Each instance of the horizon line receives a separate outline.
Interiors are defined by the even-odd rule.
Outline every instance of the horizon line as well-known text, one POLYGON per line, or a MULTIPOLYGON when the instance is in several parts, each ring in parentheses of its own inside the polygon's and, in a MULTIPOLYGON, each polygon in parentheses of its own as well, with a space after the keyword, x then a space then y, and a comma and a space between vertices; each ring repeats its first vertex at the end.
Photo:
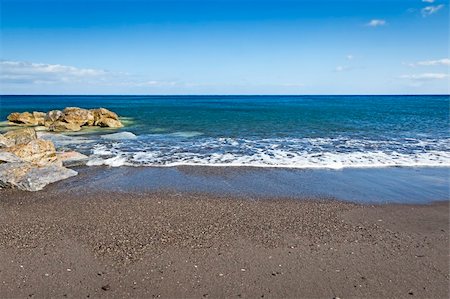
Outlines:
POLYGON ((129 96, 133 97, 142 96, 153 96, 157 97, 172 96, 181 96, 179 97, 188 96, 242 96, 240 97, 249 96, 259 96, 263 97, 272 96, 281 96, 285 97, 292 96, 296 97, 297 96, 450 96, 450 92, 446 94, 0 94, 0 96, 129 96))

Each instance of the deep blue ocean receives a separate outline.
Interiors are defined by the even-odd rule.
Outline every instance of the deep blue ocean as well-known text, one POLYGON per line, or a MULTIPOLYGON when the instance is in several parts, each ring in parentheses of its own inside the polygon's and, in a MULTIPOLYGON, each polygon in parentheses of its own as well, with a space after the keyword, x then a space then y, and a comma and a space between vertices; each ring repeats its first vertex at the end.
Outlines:
MULTIPOLYGON (((64 134, 38 133, 44 138, 53 140, 59 150, 75 149, 91 156, 88 165, 174 166, 179 165, 201 165, 246 166, 300 168, 332 168, 406 166, 450 166, 449 96, 0 96, 0 118, 4 121, 10 112, 45 111, 73 106, 88 108, 104 107, 118 113, 125 125, 123 129, 86 129, 76 133, 64 134)), ((7 130, 6 122, 2 122, 1 130, 7 130)))

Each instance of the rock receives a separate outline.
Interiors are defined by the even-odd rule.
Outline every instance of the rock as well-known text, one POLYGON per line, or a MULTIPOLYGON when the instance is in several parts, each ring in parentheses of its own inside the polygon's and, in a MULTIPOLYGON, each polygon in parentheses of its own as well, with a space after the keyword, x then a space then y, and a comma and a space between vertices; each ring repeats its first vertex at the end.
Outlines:
POLYGON ((7 132, 8 133, 3 134, 3 137, 9 140, 10 140, 6 146, 10 146, 24 144, 37 139, 36 132, 33 128, 25 128, 23 129, 19 129, 7 132))
POLYGON ((16 112, 12 113, 8 116, 8 120, 12 123, 30 126, 37 126, 41 129, 43 125, 51 131, 59 132, 62 131, 79 131, 82 126, 99 126, 104 127, 119 128, 123 126, 117 114, 105 108, 91 109, 91 110, 75 107, 68 107, 63 110, 52 110, 46 113, 34 111, 33 113, 26 112, 20 113, 16 112))
POLYGON ((5 151, 0 151, 0 164, 5 163, 22 162, 24 161, 15 155, 9 152, 5 151))
POLYGON ((68 123, 61 121, 56 121, 49 126, 49 131, 55 132, 74 131, 80 131, 81 129, 82 128, 78 125, 74 123, 68 123))
POLYGON ((0 148, 9 147, 15 145, 15 141, 12 139, 8 138, 7 139, 4 135, 0 134, 0 148))
POLYGON ((88 125, 93 125, 94 123, 94 114, 93 112, 89 110, 76 107, 68 107, 63 110, 63 120, 68 123, 75 124, 79 126, 88 125))
POLYGON ((79 166, 84 165, 88 162, 89 157, 78 152, 74 151, 69 151, 71 152, 63 152, 57 153, 57 156, 60 161, 62 161, 63 166, 68 167, 79 166))
POLYGON ((96 109, 91 109, 90 111, 93 113, 95 121, 97 121, 103 118, 111 118, 117 120, 119 120, 118 115, 115 113, 107 109, 103 108, 100 108, 96 109))
POLYGON ((117 120, 110 118, 102 118, 96 122, 96 126, 97 125, 101 127, 119 128, 123 127, 122 123, 118 120, 117 120))
POLYGON ((101 135, 100 137, 104 139, 117 140, 138 139, 136 138, 138 137, 134 134, 130 132, 118 132, 120 133, 115 133, 111 134, 101 135))
POLYGON ((45 125, 48 126, 55 122, 61 118, 63 117, 63 115, 62 111, 58 110, 52 110, 48 112, 47 111, 45 118, 45 125))
POLYGON ((37 112, 35 111, 32 113, 34 118, 36 122, 36 125, 41 126, 43 126, 45 123, 45 119, 46 113, 42 112, 37 112))
POLYGON ((14 112, 15 113, 11 113, 7 118, 9 121, 15 123, 20 124, 33 126, 38 125, 39 121, 35 118, 34 114, 27 112, 20 113, 14 112))
POLYGON ((17 162, 11 163, 0 164, 0 187, 17 188, 21 190, 34 191, 42 190, 45 186, 51 183, 77 175, 76 171, 56 165, 51 165, 43 167, 33 167, 32 164, 24 162, 17 162))
POLYGON ((25 161, 40 166, 51 164, 62 165, 61 161, 58 161, 55 148, 52 142, 50 141, 39 139, 34 140, 26 144, 19 144, 12 147, 6 149, 5 151, 9 152, 15 155, 25 161))

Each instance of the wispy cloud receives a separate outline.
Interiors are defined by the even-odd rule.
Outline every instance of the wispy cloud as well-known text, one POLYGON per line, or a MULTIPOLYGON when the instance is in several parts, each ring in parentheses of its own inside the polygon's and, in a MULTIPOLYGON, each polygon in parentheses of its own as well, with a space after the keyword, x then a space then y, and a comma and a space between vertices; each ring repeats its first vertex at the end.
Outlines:
POLYGON ((445 6, 442 4, 438 5, 432 5, 424 7, 421 11, 423 17, 426 17, 431 15, 437 12, 443 8, 445 6))
POLYGON ((0 60, 0 83, 17 84, 84 84, 104 86, 148 87, 171 86, 177 85, 178 81, 168 81, 150 80, 143 78, 137 78, 131 74, 119 72, 113 72, 101 69, 83 68, 58 64, 52 64, 5 60, 0 60))
POLYGON ((101 69, 81 68, 57 64, 34 63, 30 62, 19 61, 1 60, 0 63, 0 81, 11 83, 46 83, 48 84, 62 82, 83 82, 103 78, 110 73, 109 72, 101 69))
POLYGON ((426 81, 441 80, 445 79, 449 77, 449 75, 445 73, 425 73, 421 74, 408 74, 400 76, 401 79, 407 79, 417 81, 426 81))
POLYGON ((421 66, 450 66, 450 59, 446 58, 442 58, 444 59, 430 60, 418 61, 418 62, 407 64, 412 67, 421 66))
POLYGON ((376 27, 383 26, 387 24, 386 20, 380 19, 372 19, 370 22, 366 23, 366 26, 372 27, 376 27))
POLYGON ((348 66, 338 66, 333 70, 336 72, 341 72, 350 70, 352 69, 348 66))
POLYGON ((354 56, 351 54, 350 54, 346 56, 346 59, 349 60, 353 60, 354 56))
POLYGON ((429 3, 433 3, 436 1, 434 0, 422 0, 422 2, 429 3))

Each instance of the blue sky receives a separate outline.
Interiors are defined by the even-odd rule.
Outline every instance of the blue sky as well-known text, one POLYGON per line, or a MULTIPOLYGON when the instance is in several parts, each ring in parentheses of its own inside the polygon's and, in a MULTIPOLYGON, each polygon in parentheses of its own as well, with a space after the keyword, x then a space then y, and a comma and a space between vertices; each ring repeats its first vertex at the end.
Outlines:
POLYGON ((130 0, 1 0, 0 93, 5 94, 394 94, 449 93, 449 15, 448 0, 393 0, 299 1, 213 0, 209 1, 175 0, 158 1, 130 0))

